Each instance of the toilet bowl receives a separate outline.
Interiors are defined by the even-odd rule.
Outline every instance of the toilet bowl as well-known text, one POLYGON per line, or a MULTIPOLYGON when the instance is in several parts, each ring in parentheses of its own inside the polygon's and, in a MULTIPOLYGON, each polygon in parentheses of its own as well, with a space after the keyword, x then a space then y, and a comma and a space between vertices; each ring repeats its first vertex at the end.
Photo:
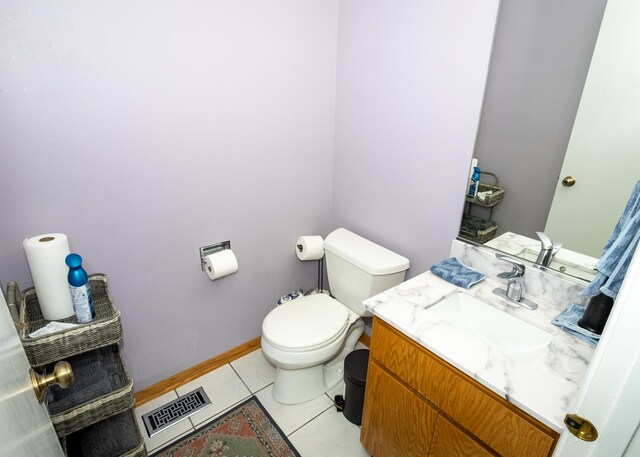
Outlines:
POLYGON ((301 403, 319 396, 339 383, 342 378, 342 363, 347 354, 353 350, 364 329, 364 323, 360 317, 336 300, 324 294, 317 294, 303 297, 281 305, 269 313, 263 322, 261 344, 263 353, 277 368, 273 391, 274 398, 280 403, 289 404, 301 403))
POLYGON ((294 404, 305 402, 321 395, 338 384, 343 376, 343 363, 346 356, 353 350, 364 330, 363 316, 371 316, 362 304, 364 300, 402 282, 409 265, 409 260, 347 230, 340 228, 329 234, 325 240, 325 251, 329 284, 335 298, 322 294, 304 296, 281 305, 270 311, 263 321, 261 342, 263 354, 277 367, 272 395, 279 403, 294 404))

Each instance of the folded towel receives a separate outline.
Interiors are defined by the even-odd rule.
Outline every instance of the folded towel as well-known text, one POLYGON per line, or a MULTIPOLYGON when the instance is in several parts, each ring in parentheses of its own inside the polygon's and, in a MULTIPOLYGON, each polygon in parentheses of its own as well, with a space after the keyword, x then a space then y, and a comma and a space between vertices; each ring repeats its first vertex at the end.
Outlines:
POLYGON ((595 347, 599 341, 600 335, 591 332, 579 326, 578 322, 582 317, 586 307, 575 304, 573 304, 563 311, 550 322, 566 331, 566 332, 595 347))
POLYGON ((479 218, 474 216, 468 215, 463 215, 461 223, 461 232, 470 237, 476 238, 481 234, 485 233, 489 230, 497 226, 497 222, 479 218))
POLYGON ((139 437, 134 420, 129 412, 124 412, 106 419, 79 432, 80 448, 83 455, 95 457, 110 457, 123 454, 130 450, 134 449, 139 443, 139 437))
POLYGON ((80 391, 106 377, 107 373, 102 367, 100 363, 96 361, 84 366, 74 366, 72 362, 72 367, 74 371, 74 382, 68 388, 63 389, 56 385, 52 386, 49 390, 50 395, 48 395, 50 404, 51 403, 59 401, 71 395, 76 391, 80 391))
POLYGON ((95 400, 111 392, 112 392, 111 379, 105 378, 86 386, 83 388, 75 391, 71 394, 53 403, 49 403, 48 407, 50 414, 55 415, 66 411, 90 401, 95 400))
POLYGON ((635 186, 630 198, 604 249, 601 257, 595 266, 598 273, 591 283, 581 292, 581 296, 592 296, 601 292, 615 300, 633 256, 640 240, 640 180, 635 186))
POLYGON ((84 403, 97 399, 122 387, 122 383, 118 368, 113 353, 109 352, 105 354, 97 353, 84 358, 90 363, 74 367, 75 382, 67 389, 62 389, 57 386, 52 386, 47 392, 48 408, 51 415, 59 414, 84 403))
POLYGON ((452 257, 436 264, 431 267, 430 271, 434 274, 442 279, 460 287, 468 289, 475 284, 483 280, 486 276, 479 272, 471 269, 463 265, 454 257, 452 257))

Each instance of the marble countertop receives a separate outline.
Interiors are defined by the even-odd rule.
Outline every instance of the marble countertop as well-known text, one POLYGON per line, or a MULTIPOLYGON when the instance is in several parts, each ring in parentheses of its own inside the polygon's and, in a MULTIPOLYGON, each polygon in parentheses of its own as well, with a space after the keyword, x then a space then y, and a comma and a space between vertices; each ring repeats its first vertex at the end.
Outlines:
POLYGON ((557 307, 530 296, 540 307, 533 311, 512 304, 492 293, 493 289, 504 285, 488 278, 468 290, 457 287, 437 277, 430 272, 426 272, 365 301, 365 305, 370 312, 391 325, 415 341, 559 433, 564 429, 563 418, 573 405, 594 350, 591 346, 573 337, 549 322, 560 312, 557 307), (523 354, 518 354, 502 351, 476 334, 461 334, 454 329, 443 329, 443 323, 429 310, 432 305, 456 290, 465 292, 553 334, 553 339, 547 347, 523 354))

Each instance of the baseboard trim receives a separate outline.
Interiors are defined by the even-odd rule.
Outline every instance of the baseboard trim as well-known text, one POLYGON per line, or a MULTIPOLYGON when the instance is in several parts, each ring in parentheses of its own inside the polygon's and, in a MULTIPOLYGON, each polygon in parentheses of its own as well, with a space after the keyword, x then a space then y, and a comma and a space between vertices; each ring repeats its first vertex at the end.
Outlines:
MULTIPOLYGON (((135 403, 134 407, 138 407, 158 397, 202 376, 211 371, 246 355, 261 347, 260 340, 260 336, 254 339, 199 364, 187 369, 168 378, 135 393, 135 403)), ((365 346, 370 347, 371 338, 369 334, 363 333, 359 340, 365 346)))
POLYGON ((153 385, 139 391, 135 393, 135 403, 134 407, 137 407, 204 375, 209 372, 248 354, 261 347, 260 341, 260 337, 256 338, 230 350, 174 375, 153 385))

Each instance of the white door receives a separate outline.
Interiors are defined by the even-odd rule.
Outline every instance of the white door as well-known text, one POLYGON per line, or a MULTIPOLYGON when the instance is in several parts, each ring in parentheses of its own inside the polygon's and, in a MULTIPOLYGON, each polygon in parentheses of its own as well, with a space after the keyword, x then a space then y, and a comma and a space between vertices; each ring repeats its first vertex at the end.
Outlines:
POLYGON ((602 336, 586 374, 585 379, 575 406, 570 412, 575 413, 591 421, 599 432, 599 438, 593 442, 582 441, 565 431, 562 435, 554 456, 569 457, 639 457, 632 452, 640 447, 634 436, 640 424, 640 339, 638 335, 638 326, 640 319, 640 248, 635 254, 602 336))
POLYGON ((30 366, 8 310, 4 295, 0 291, 0 457, 32 457, 37 456, 56 457, 64 455, 45 406, 38 403, 30 380, 29 371, 30 366))
POLYGON ((590 67, 545 230, 552 239, 565 242, 565 248, 599 258, 603 248, 625 206, 635 184, 640 178, 640 3, 636 0, 610 0, 607 4, 590 67), (568 176, 575 178, 575 185, 568 187, 563 186, 562 179, 568 176))
MULTIPOLYGON (((563 176, 573 174, 577 183, 572 187, 558 187, 546 229, 554 239, 562 240, 561 230, 589 234, 598 233, 601 249, 623 209, 633 186, 640 176, 640 62, 640 4, 637 0, 609 0, 607 5, 563 168, 563 176), (615 215, 604 227, 596 223, 605 216, 599 212, 591 212, 587 220, 580 219, 569 206, 571 197, 587 200, 599 200, 602 208, 610 206, 615 215), (579 185, 586 180, 599 184, 588 187, 579 185), (622 160, 626 160, 627 171, 616 166, 622 160), (592 166, 592 171, 584 172, 587 165, 592 166), (570 220, 562 223, 563 216, 569 216, 570 220), (615 205, 607 202, 615 200, 619 202, 615 205), (579 158, 584 151, 590 154, 579 158), (585 180, 583 173, 591 173, 585 180)), ((637 457, 640 448, 636 433, 640 424, 640 340, 638 333, 640 318, 640 250, 636 252, 587 372, 576 405, 569 411, 591 421, 599 432, 599 438, 593 442, 581 441, 567 431, 563 433, 553 456, 564 457, 637 457)), ((570 247, 597 256, 602 253, 574 247, 570 247)))

